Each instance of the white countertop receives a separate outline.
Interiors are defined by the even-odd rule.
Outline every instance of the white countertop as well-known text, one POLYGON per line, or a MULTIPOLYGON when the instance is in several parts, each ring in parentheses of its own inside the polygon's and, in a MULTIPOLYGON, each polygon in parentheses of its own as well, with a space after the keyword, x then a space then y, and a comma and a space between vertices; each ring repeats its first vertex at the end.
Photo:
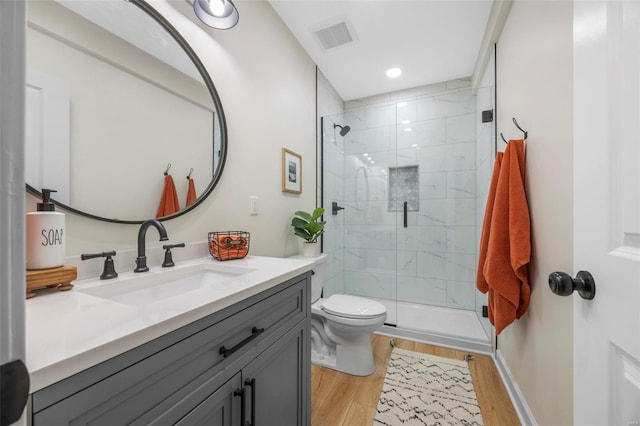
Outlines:
POLYGON ((73 282, 74 288, 69 291, 39 296, 26 301, 26 364, 30 373, 31 393, 179 328, 312 269, 314 263, 313 259, 272 258, 266 257, 248 256, 243 259, 220 262, 209 257, 182 262, 171 268, 152 267, 149 272, 136 274, 132 272, 121 273, 118 278, 109 280, 90 279, 73 282), (120 303, 109 299, 88 294, 84 291, 99 293, 111 285, 117 288, 133 278, 161 279, 163 273, 197 268, 203 265, 249 269, 253 270, 227 279, 221 285, 200 287, 182 291, 174 297, 166 298, 152 306, 120 303))

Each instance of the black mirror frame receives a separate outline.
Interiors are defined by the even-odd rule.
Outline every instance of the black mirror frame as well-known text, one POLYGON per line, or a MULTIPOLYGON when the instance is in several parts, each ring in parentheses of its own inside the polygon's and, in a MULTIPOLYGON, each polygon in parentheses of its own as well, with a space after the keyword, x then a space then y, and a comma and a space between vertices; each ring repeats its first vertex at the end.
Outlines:
MULTIPOLYGON (((227 133, 226 122, 220 99, 211 78, 200 60, 191 47, 175 28, 172 24, 144 0, 125 0, 128 2, 135 5, 145 12, 165 29, 171 35, 187 54, 198 70, 212 98, 217 115, 219 120, 221 141, 219 159, 219 163, 212 176, 212 180, 195 202, 183 208, 178 212, 159 218, 160 222, 176 218, 192 210, 202 203, 211 193, 220 179, 226 162, 227 146, 227 133)), ((87 218, 99 220, 107 222, 125 224, 140 224, 149 219, 135 220, 125 220, 103 217, 78 210, 52 199, 55 205, 67 212, 79 215, 87 218)), ((43 197, 41 192, 26 183, 26 188, 27 192, 39 198, 43 197)))

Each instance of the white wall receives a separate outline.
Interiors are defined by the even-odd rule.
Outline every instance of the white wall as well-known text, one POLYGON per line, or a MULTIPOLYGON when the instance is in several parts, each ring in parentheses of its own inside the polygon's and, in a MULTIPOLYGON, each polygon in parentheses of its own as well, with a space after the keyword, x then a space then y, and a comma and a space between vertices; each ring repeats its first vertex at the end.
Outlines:
POLYGON ((573 270, 572 194, 572 3, 567 1, 529 1, 517 0, 514 4, 497 45, 497 86, 498 132, 503 132, 506 138, 523 135, 511 124, 511 118, 516 117, 521 126, 530 132, 526 148, 526 188, 532 224, 532 261, 530 266, 531 302, 527 313, 498 336, 498 348, 539 425, 572 425, 573 376, 572 321, 572 298, 563 298, 552 294, 547 285, 548 274, 554 271, 569 271, 573 270))
MULTIPOLYGON (((227 121, 229 146, 226 166, 219 184, 207 200, 192 212, 165 223, 171 242, 197 242, 206 240, 208 231, 245 230, 251 233, 251 254, 282 257, 297 253, 300 239, 293 236, 289 223, 294 211, 300 209, 311 210, 316 203, 315 84, 315 66, 266 1, 236 1, 240 14, 239 24, 230 31, 216 31, 199 23, 187 3, 161 0, 152 3, 183 35, 199 56, 212 77, 221 99, 227 121), (303 159, 302 195, 286 194, 281 191, 281 150, 282 146, 301 154, 303 159), (249 216, 249 198, 258 195, 260 212, 258 216, 249 216), (278 49, 264 49, 275 45, 278 49)), ((138 226, 103 223, 67 214, 67 255, 113 249, 122 250, 135 248, 138 226)), ((147 246, 159 246, 158 237, 152 230, 147 237, 147 246)), ((34 199, 30 197, 28 208, 33 208, 34 199)))

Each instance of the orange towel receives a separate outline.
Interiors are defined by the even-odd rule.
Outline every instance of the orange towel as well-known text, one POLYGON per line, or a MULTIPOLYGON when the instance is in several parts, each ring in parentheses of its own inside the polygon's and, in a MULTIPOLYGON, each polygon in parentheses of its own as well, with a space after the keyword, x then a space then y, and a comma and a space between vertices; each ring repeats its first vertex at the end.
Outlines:
POLYGON ((498 152, 495 159, 487 200, 483 222, 480 242, 478 262, 477 272, 476 287, 483 293, 487 293, 490 288, 484 276, 483 267, 485 264, 489 241, 491 217, 492 218, 497 185, 504 152, 498 152))
POLYGON ((166 174, 165 179, 165 184, 156 215, 156 219, 157 218, 163 217, 174 213, 180 210, 180 208, 176 188, 173 179, 171 175, 166 174))
POLYGON ((187 206, 193 203, 197 198, 194 180, 192 178, 188 178, 188 189, 186 202, 185 206, 187 206))
POLYGON ((237 259, 245 257, 248 253, 248 242, 246 238, 236 235, 221 234, 215 236, 209 243, 209 248, 211 252, 217 259, 222 260, 237 259))
POLYGON ((497 335, 507 326, 525 313, 528 307, 530 296, 530 289, 528 279, 528 266, 531 254, 530 219, 524 185, 524 140, 510 140, 503 156, 497 155, 485 215, 481 239, 477 281, 477 288, 483 292, 489 292, 489 319, 495 327, 497 335))

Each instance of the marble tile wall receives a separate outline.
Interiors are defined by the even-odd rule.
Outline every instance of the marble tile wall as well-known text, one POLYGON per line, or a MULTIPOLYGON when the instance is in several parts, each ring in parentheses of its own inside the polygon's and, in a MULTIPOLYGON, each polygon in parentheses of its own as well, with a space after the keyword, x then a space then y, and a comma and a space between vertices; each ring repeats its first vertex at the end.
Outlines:
POLYGON ((477 226, 476 222, 477 184, 476 97, 472 94, 469 81, 457 80, 433 85, 346 102, 344 106, 344 123, 353 129, 344 139, 344 229, 344 291, 353 294, 472 310, 476 309, 475 286, 477 226), (408 228, 402 226, 403 212, 389 211, 389 168, 417 166, 419 210, 408 214, 408 228))

